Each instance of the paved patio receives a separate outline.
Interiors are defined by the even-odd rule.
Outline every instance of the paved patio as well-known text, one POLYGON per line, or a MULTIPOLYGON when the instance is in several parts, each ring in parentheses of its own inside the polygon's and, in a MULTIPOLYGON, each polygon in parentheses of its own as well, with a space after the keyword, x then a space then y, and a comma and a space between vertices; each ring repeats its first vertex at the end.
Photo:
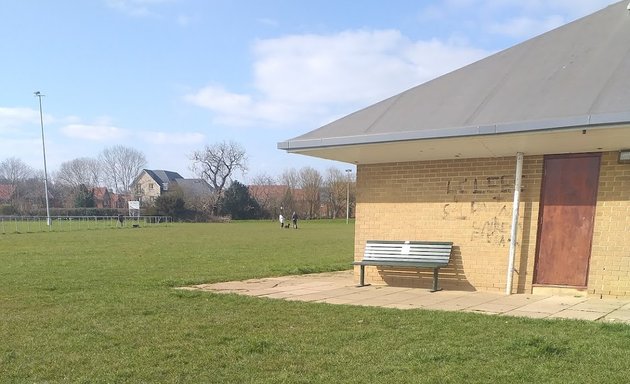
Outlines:
POLYGON ((606 299, 584 297, 518 294, 508 296, 498 293, 451 291, 446 290, 432 293, 425 289, 382 286, 357 287, 354 282, 352 270, 340 272, 267 278, 191 286, 181 289, 210 291, 218 293, 231 293, 268 298, 337 304, 373 306, 402 309, 421 309, 471 312, 487 314, 528 317, 533 318, 556 318, 589 320, 596 321, 630 323, 630 300, 606 299))

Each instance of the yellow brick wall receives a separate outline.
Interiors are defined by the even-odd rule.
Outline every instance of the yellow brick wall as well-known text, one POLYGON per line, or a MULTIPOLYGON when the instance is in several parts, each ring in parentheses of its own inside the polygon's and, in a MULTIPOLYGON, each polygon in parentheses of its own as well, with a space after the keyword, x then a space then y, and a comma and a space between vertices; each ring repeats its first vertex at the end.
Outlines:
MULTIPOLYGON (((514 179, 516 158, 505 158, 448 160, 368 165, 359 165, 357 169, 357 193, 355 251, 355 260, 362 259, 366 240, 422 240, 455 242, 450 266, 440 270, 440 284, 444 289, 505 291, 510 237, 514 179)), ((617 164, 617 152, 603 153, 588 282, 588 294, 598 296, 630 296, 630 165, 617 164)), ((526 156, 524 160, 522 193, 521 197, 513 289, 515 293, 531 292, 536 250, 539 204, 543 166, 543 156, 526 156)), ((367 267, 365 280, 370 283, 430 288, 432 275, 430 270, 405 270, 397 271, 367 267)), ((358 266, 354 272, 358 281, 358 266)))
POLYGON ((593 241, 589 271, 588 291, 590 295, 605 296, 630 296, 630 164, 617 164, 618 152, 612 152, 603 154, 600 176, 593 241))
MULTIPOLYGON (((366 240, 418 240, 455 242, 450 266, 440 270, 440 285, 446 289, 505 291, 510 238, 513 193, 516 158, 501 158, 448 160, 368 165, 359 165, 357 171, 357 193, 355 251, 355 261, 362 258, 366 240)), ((530 291, 533 271, 543 157, 537 156, 524 158, 523 177, 515 267, 519 271, 514 276, 513 292, 530 291)), ((368 267, 366 271, 366 281, 371 283, 430 288, 432 274, 430 270, 407 270, 397 271, 368 267)), ((358 280, 358 266, 355 273, 358 280)))

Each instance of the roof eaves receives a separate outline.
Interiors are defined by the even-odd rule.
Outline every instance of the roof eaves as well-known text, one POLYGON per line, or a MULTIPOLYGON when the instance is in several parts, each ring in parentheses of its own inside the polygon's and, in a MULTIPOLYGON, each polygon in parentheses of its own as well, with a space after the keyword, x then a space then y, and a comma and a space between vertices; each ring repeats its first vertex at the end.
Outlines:
POLYGON ((622 125, 630 123, 630 111, 628 112, 610 113, 571 117, 560 119, 550 119, 538 121, 526 121, 452 128, 373 134, 358 135, 352 136, 311 139, 294 139, 277 143, 278 149, 293 151, 354 145, 386 143, 403 141, 433 139, 444 139, 497 134, 518 133, 530 133, 540 131, 551 131, 575 128, 622 125))

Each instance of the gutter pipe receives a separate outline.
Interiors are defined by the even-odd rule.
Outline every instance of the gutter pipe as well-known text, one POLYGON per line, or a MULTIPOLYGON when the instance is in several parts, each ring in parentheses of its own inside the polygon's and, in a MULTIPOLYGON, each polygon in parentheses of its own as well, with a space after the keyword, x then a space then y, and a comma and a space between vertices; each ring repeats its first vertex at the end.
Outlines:
POLYGON ((512 219, 510 241, 509 258, 507 274, 506 295, 511 295, 512 291, 514 267, 515 254, 517 242, 518 218, 519 213, 520 195, 522 183, 523 153, 518 151, 516 159, 517 160, 514 190, 514 195, 512 215, 512 219))

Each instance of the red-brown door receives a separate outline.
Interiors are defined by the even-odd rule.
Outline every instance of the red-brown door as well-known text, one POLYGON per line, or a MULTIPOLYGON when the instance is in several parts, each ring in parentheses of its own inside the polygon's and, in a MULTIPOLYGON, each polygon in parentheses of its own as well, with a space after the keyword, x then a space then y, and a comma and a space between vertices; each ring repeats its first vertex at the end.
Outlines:
POLYGON ((582 155, 545 156, 539 221, 537 253, 534 284, 586 287, 594 223, 601 154, 580 154, 582 155))

